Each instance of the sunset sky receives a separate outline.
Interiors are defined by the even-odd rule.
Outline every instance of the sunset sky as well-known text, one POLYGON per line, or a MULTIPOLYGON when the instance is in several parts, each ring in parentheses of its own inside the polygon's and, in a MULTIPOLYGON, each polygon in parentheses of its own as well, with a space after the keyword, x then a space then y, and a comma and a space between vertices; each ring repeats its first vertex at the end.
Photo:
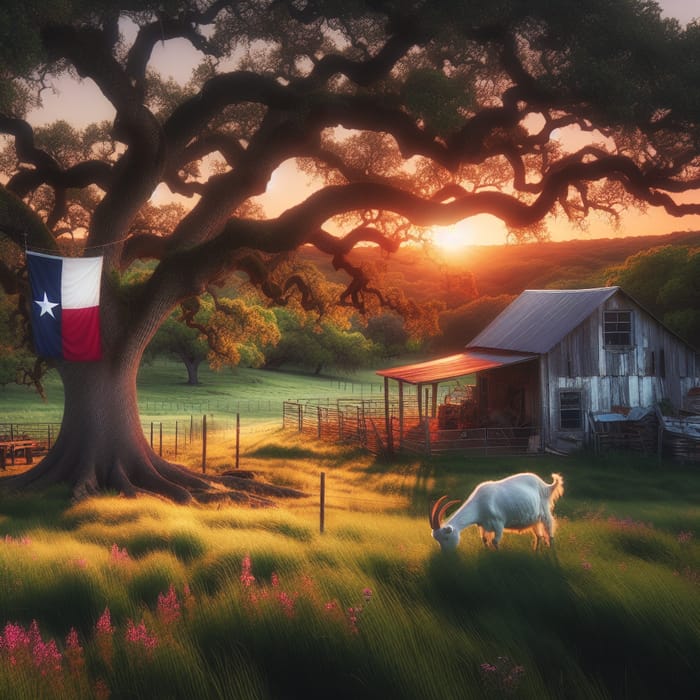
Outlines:
MULTIPOLYGON (((585 231, 571 227, 563 217, 548 222, 552 240, 565 240, 573 238, 592 238, 662 234, 680 230, 695 230, 700 228, 700 216, 675 218, 658 211, 641 212, 634 210, 626 213, 618 230, 607 221, 590 215, 585 231)), ((30 114, 30 121, 34 126, 63 119, 79 128, 96 121, 113 118, 114 110, 90 80, 80 82, 64 79, 56 87, 61 92, 43 94, 43 109, 30 114)), ((466 245, 501 244, 505 242, 505 228, 500 221, 488 215, 479 215, 463 221, 456 225, 436 232, 438 242, 448 249, 466 245)), ((270 182, 265 196, 260 199, 268 216, 273 216, 303 197, 310 185, 305 175, 300 175, 292 163, 288 162, 278 169, 270 182)), ((185 40, 172 40, 156 46, 153 56, 153 63, 164 75, 182 83, 186 83, 199 59, 197 54, 185 40)), ((683 24, 700 17, 700 0, 659 0, 665 14, 676 18, 683 24)), ((168 189, 162 188, 158 193, 159 197, 168 197, 168 189)))

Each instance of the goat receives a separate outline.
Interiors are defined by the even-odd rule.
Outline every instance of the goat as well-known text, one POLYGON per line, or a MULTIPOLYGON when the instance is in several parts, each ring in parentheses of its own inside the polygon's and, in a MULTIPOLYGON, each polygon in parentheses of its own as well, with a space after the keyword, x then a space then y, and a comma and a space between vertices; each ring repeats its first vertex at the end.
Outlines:
POLYGON ((478 527, 480 536, 485 546, 491 544, 497 550, 504 531, 524 532, 531 531, 534 536, 534 550, 538 548, 543 539, 548 546, 553 542, 555 522, 552 512, 555 503, 564 492, 564 480, 560 474, 552 474, 553 483, 549 484, 533 473, 519 473, 497 481, 487 481, 478 485, 461 507, 454 512, 445 523, 441 522, 447 510, 460 501, 449 501, 447 496, 442 497, 431 507, 430 516, 432 535, 441 546, 442 551, 454 551, 459 543, 461 531, 475 523, 478 527))

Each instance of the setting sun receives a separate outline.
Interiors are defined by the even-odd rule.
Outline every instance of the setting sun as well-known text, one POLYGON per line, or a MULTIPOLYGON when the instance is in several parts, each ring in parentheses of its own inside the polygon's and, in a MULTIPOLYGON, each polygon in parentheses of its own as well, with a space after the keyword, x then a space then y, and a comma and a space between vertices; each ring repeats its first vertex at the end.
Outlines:
POLYGON ((437 247, 446 252, 457 252, 461 251, 465 248, 477 244, 477 234, 471 222, 466 219, 451 226, 441 227, 434 227, 432 230, 432 240, 437 247))

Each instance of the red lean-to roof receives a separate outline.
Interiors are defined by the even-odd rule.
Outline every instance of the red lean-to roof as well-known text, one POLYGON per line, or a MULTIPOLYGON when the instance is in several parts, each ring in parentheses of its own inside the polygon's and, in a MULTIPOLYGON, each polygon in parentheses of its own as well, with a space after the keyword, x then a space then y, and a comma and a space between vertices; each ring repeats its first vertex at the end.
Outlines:
POLYGON ((378 371, 378 375, 406 382, 412 384, 418 384, 438 382, 505 365, 514 364, 534 359, 538 356, 530 353, 504 352, 496 350, 480 350, 468 351, 430 361, 378 371))

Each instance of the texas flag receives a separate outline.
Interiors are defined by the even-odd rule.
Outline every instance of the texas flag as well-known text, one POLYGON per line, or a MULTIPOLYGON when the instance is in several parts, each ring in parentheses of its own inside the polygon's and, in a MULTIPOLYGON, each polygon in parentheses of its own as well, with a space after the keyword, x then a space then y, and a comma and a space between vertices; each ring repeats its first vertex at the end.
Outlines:
POLYGON ((49 358, 61 358, 72 361, 92 361, 101 359, 101 345, 99 307, 103 257, 65 258, 27 251, 27 259, 32 296, 31 305, 31 315, 35 348, 38 355, 49 358))

